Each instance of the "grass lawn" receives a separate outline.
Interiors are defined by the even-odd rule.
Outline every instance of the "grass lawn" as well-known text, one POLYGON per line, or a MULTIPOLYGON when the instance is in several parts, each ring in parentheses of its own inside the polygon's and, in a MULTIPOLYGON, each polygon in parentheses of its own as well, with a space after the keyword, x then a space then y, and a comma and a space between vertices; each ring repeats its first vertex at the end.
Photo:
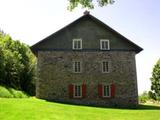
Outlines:
POLYGON ((71 105, 58 103, 45 101, 46 100, 41 100, 34 98, 24 98, 20 99, 16 98, 0 98, 0 120, 160 120, 160 106, 156 105, 155 106, 151 105, 141 105, 136 109, 127 109, 109 108, 91 107, 85 106, 71 105))

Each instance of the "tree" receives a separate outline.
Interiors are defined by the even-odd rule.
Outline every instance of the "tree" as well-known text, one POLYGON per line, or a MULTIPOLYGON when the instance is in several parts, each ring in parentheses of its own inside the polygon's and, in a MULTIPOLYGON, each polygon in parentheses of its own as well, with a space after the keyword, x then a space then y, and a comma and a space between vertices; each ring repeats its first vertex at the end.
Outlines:
MULTIPOLYGON (((67 0, 69 1, 69 5, 68 8, 71 12, 74 8, 78 7, 79 4, 80 6, 81 4, 82 8, 86 8, 93 9, 95 5, 93 4, 95 4, 94 0, 67 0)), ((109 4, 113 4, 114 2, 114 0, 96 0, 96 1, 100 7, 101 7, 105 6, 109 4)))
POLYGON ((152 93, 149 94, 153 94, 150 96, 154 96, 154 99, 159 100, 160 100, 160 59, 159 59, 153 69, 152 76, 150 80, 151 80, 151 89, 152 93))
POLYGON ((4 62, 5 62, 4 57, 4 53, 2 47, 0 45, 0 83, 4 83, 5 70, 4 72, 5 67, 4 62))
POLYGON ((2 32, 0 32, 0 84, 3 85, 15 88, 15 89, 22 90, 26 92, 31 95, 34 95, 35 91, 35 85, 34 80, 35 82, 36 66, 36 58, 32 53, 28 45, 21 43, 17 40, 18 41, 12 40, 12 39, 9 35, 5 34, 2 32))

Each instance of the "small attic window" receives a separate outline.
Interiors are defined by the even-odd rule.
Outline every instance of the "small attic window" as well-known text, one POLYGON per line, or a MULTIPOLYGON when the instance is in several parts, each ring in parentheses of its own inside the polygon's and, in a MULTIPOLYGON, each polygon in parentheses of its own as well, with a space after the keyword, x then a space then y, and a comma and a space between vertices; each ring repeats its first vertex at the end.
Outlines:
POLYGON ((110 45, 109 40, 105 39, 101 39, 100 42, 100 49, 103 50, 110 50, 110 45))
POLYGON ((82 39, 73 39, 72 48, 75 50, 81 50, 82 48, 82 39))

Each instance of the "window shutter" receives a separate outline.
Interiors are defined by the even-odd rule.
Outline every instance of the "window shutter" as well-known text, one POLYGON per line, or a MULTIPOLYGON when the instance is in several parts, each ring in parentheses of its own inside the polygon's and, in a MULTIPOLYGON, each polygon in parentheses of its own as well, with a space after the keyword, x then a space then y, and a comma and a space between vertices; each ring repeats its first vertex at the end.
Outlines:
POLYGON ((111 97, 114 98, 115 96, 115 84, 111 84, 111 97))
POLYGON ((86 97, 86 84, 82 84, 82 96, 83 98, 86 97))
POLYGON ((69 97, 72 98, 73 98, 73 94, 74 86, 73 84, 70 84, 68 88, 69 88, 68 93, 69 91, 69 97))
POLYGON ((102 84, 99 84, 98 87, 98 93, 99 97, 100 97, 104 96, 102 94, 102 84))

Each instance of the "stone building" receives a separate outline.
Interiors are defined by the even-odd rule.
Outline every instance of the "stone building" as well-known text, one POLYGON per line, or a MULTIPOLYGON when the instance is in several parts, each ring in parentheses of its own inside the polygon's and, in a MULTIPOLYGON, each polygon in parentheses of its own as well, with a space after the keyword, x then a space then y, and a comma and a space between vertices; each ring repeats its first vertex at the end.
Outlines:
POLYGON ((31 47, 33 53, 37 56, 38 60, 38 79, 36 83, 36 97, 43 99, 65 102, 80 104, 100 105, 111 106, 134 106, 138 104, 137 78, 136 73, 136 68, 135 55, 140 52, 142 48, 132 42, 108 26, 93 16, 88 13, 90 12, 85 12, 85 14, 81 17, 65 27, 42 40, 31 47))

